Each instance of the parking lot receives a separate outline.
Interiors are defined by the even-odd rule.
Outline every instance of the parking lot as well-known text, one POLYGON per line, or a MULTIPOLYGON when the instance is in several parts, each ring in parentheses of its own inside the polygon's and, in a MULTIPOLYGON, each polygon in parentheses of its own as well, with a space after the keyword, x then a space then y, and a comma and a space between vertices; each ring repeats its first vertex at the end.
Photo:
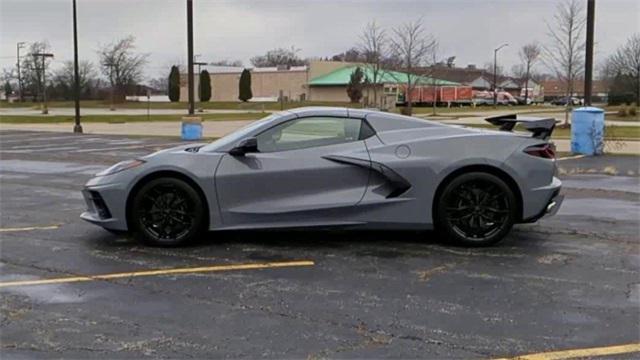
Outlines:
POLYGON ((632 351, 640 339, 640 181, 637 156, 562 159, 558 162, 566 199, 557 216, 529 225, 518 225, 504 243, 491 248, 471 249, 446 245, 433 232, 347 232, 343 231, 213 232, 194 246, 183 248, 149 248, 81 221, 78 216, 86 207, 79 190, 91 175, 117 161, 127 159, 180 143, 178 139, 15 131, 0 131, 0 242, 1 350, 3 358, 309 358, 491 358, 598 347, 604 349, 627 345, 626 351, 602 353, 617 359, 640 356, 632 351))

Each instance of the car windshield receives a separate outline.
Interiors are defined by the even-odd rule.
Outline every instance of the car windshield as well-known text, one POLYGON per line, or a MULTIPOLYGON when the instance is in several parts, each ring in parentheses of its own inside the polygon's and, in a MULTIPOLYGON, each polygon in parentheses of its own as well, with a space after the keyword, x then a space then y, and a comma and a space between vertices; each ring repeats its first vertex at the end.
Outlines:
POLYGON ((230 144, 234 144, 234 145, 244 138, 253 131, 261 126, 265 123, 269 122, 278 117, 282 114, 274 113, 264 118, 251 123, 237 130, 222 137, 203 147, 202 151, 215 151, 230 144))

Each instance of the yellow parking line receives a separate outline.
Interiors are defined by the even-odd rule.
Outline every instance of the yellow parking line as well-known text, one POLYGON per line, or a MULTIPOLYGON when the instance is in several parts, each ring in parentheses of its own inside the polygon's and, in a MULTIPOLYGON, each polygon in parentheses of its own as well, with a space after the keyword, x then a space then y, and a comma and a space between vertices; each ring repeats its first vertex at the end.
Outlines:
MULTIPOLYGON (((603 347, 599 347, 580 349, 569 350, 548 352, 518 356, 508 359, 517 360, 554 360, 603 356, 640 352, 640 343, 632 343, 634 344, 619 345, 603 347)), ((497 360, 504 360, 508 358, 496 359, 497 360)))
POLYGON ((266 263, 237 264, 200 267, 164 269, 142 271, 81 276, 21 281, 0 282, 0 288, 22 286, 43 285, 63 283, 84 282, 99 280, 106 280, 133 277, 185 274, 193 273, 214 272, 240 270, 262 269, 291 267, 308 266, 314 266, 314 261, 302 260, 300 261, 272 262, 266 263))
POLYGON ((52 230, 57 229, 61 226, 59 225, 50 225, 46 226, 40 226, 26 227, 6 228, 0 228, 0 233, 5 232, 19 232, 23 231, 44 230, 52 230))

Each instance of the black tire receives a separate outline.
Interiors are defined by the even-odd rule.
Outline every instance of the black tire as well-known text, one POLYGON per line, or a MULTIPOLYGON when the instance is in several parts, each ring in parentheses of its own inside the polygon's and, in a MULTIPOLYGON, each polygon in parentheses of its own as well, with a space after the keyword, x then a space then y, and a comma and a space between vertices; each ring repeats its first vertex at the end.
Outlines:
POLYGON ((130 226, 137 239, 149 245, 156 246, 176 246, 186 244, 196 239, 206 227, 206 212, 203 200, 197 191, 185 181, 175 178, 159 178, 150 181, 142 186, 134 195, 131 207, 130 226))
POLYGON ((498 177, 488 173, 480 172, 471 172, 460 175, 446 184, 437 201, 435 216, 436 229, 452 241, 458 244, 466 246, 489 246, 501 241, 510 231, 517 218, 517 201, 515 195, 508 185, 498 177))

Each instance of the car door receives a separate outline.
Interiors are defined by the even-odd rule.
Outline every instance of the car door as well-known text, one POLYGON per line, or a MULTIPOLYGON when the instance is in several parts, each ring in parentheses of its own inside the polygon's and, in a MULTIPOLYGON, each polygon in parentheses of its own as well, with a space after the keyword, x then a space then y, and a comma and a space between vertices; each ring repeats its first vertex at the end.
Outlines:
POLYGON ((240 156, 224 155, 216 172, 216 190, 224 226, 286 226, 340 223, 337 208, 354 206, 361 200, 366 190, 369 174, 369 155, 363 140, 374 132, 363 120, 345 117, 332 117, 312 116, 293 119, 275 126, 256 135, 258 151, 240 156), (361 166, 349 165, 334 159, 342 156, 361 160, 361 166))

